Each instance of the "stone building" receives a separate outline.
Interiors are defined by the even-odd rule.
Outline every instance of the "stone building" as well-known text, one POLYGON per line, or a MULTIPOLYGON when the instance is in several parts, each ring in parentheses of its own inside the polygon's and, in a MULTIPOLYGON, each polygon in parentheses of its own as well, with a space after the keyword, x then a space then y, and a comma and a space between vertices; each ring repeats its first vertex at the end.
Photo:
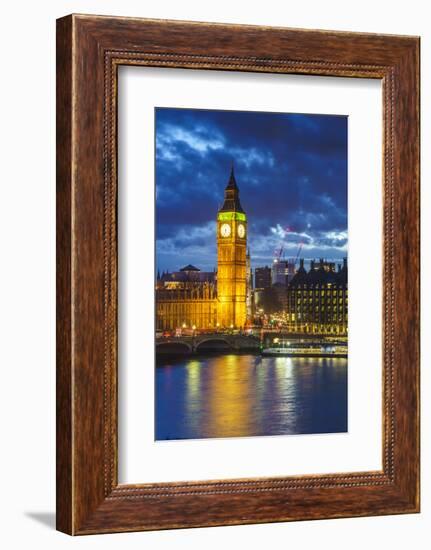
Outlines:
POLYGON ((346 336, 348 332, 348 271, 346 258, 335 271, 335 264, 326 262, 322 259, 318 262, 311 262, 309 271, 304 270, 304 260, 301 260, 299 269, 289 284, 287 291, 287 302, 289 327, 292 332, 298 332, 346 336))
POLYGON ((178 328, 217 328, 217 311, 216 274, 212 272, 202 272, 196 266, 188 265, 177 272, 158 274, 156 288, 156 330, 170 330, 178 328))
POLYGON ((243 328, 247 321, 247 310, 251 311, 251 275, 250 258, 247 252, 247 218, 239 199, 239 191, 232 166, 230 177, 226 187, 224 201, 217 215, 216 231, 217 247, 217 272, 201 272, 197 267, 189 265, 176 272, 159 274, 156 283, 156 330, 171 330, 179 328, 213 329, 218 328, 243 328))

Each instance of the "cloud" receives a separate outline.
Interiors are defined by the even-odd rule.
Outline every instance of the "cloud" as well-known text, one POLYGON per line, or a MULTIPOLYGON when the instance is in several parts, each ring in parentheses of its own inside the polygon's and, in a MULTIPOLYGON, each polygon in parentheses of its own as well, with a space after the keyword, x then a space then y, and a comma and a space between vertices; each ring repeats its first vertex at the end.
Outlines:
POLYGON ((191 131, 172 124, 165 124, 160 128, 156 137, 156 147, 162 149, 162 155, 163 153, 163 147, 166 146, 173 148, 175 144, 185 144, 190 148, 202 154, 215 150, 222 149, 224 145, 224 142, 221 136, 213 135, 209 134, 202 126, 197 126, 191 131))
POLYGON ((247 214, 249 223, 249 239, 253 262, 271 260, 275 249, 283 244, 287 254, 295 256, 301 242, 304 254, 341 258, 347 251, 347 118, 339 116, 192 110, 194 109, 156 109, 156 191, 157 257, 163 268, 177 269, 185 255, 194 264, 204 263, 213 267, 216 263, 215 222, 217 212, 223 201, 223 196, 233 159, 242 204, 247 214))
POLYGON ((266 151, 260 151, 255 148, 245 149, 236 147, 232 147, 228 149, 232 158, 232 159, 236 159, 237 163, 244 166, 248 169, 252 167, 256 164, 262 166, 269 165, 267 166, 273 167, 275 162, 273 156, 270 152, 266 151))

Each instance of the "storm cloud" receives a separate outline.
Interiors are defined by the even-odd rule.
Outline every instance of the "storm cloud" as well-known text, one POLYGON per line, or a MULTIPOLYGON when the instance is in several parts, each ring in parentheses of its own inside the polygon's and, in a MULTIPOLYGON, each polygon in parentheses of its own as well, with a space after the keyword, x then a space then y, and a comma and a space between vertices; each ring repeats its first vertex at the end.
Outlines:
POLYGON ((233 161, 242 205, 248 217, 249 227, 248 243, 250 248, 253 266, 271 263, 275 250, 283 246, 286 258, 297 256, 298 246, 302 246, 301 256, 307 260, 321 257, 337 261, 347 255, 347 116, 156 108, 156 261, 159 270, 176 270, 189 262, 205 270, 212 270, 216 265, 216 214, 222 202, 231 167, 233 161))

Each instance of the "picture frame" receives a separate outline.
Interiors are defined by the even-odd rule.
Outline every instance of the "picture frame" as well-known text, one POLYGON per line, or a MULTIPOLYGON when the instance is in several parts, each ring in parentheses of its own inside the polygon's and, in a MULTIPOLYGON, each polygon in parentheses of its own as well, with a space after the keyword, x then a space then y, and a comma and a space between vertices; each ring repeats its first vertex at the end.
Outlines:
POLYGON ((71 535, 116 532, 408 513, 419 512, 419 37, 369 34, 81 15, 71 15, 57 20, 57 529, 71 535), (117 197, 117 77, 119 65, 232 71, 381 79, 383 87, 383 332, 383 410, 382 471, 272 477, 125 485, 118 483, 118 389, 117 322, 118 318, 117 197))

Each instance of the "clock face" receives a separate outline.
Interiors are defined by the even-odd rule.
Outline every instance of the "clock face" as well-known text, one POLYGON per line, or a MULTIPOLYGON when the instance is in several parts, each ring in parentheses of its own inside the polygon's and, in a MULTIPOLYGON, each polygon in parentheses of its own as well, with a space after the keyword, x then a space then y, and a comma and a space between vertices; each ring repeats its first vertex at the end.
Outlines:
POLYGON ((231 228, 229 224, 225 223, 221 225, 220 232, 222 237, 229 237, 231 233, 231 228))
POLYGON ((245 228, 243 224, 239 224, 238 227, 238 235, 240 238, 244 238, 245 234, 245 228))

